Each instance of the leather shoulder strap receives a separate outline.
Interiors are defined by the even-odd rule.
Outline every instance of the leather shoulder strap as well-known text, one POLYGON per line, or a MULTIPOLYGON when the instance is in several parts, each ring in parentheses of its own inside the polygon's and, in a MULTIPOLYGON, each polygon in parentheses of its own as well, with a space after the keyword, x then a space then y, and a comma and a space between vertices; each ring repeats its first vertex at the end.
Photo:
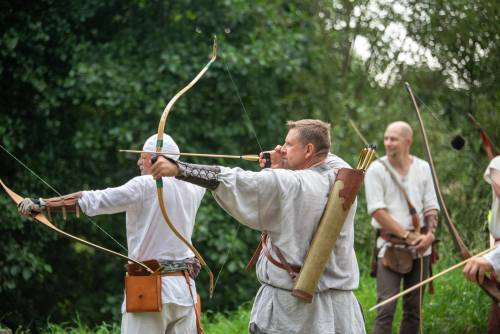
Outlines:
POLYGON ((399 181, 397 177, 387 164, 387 162, 381 159, 377 159, 384 167, 401 192, 408 206, 410 215, 412 216, 412 224, 415 230, 415 231, 420 232, 420 221, 417 213, 415 208, 411 202, 408 195, 406 191, 399 181))

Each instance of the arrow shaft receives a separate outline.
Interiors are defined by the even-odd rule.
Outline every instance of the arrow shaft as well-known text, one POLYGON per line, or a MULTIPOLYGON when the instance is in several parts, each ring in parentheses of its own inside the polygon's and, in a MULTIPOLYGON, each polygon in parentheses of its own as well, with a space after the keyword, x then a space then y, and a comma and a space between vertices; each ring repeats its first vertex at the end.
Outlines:
MULTIPOLYGON (((421 282, 411 287, 376 305, 370 308, 369 311, 372 311, 393 301, 407 294, 436 279, 464 265, 473 259, 473 257, 471 257, 446 269, 437 274, 432 276, 421 282)), ((476 257, 480 257, 490 252, 496 248, 494 247, 486 250, 474 256, 476 257)))
POLYGON ((153 151, 133 150, 119 150, 119 152, 134 153, 138 154, 142 153, 159 154, 157 153, 171 155, 198 157, 220 158, 241 159, 251 161, 259 161, 259 155, 238 155, 216 154, 197 153, 175 152, 159 152, 153 151))

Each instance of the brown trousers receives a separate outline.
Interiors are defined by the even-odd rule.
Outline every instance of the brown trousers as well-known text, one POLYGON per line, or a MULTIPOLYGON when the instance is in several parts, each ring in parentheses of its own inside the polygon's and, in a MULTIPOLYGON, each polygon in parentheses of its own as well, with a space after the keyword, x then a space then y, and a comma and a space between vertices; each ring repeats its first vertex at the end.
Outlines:
POLYGON ((492 303, 491 310, 490 308, 490 313, 488 325, 488 334, 496 334, 500 333, 500 306, 496 303, 492 303))
MULTIPOLYGON (((403 282, 403 289, 406 289, 420 282, 420 270, 421 266, 420 259, 413 260, 413 268, 408 274, 399 274, 383 266, 381 259, 377 260, 377 274, 376 278, 377 284, 377 303, 381 302, 395 295, 400 292, 401 279, 403 282)), ((420 289, 417 289, 403 297, 403 315, 400 327, 399 333, 406 334, 419 333, 420 317, 420 289)), ((392 325, 397 303, 397 301, 395 301, 379 308, 375 321, 373 334, 385 334, 392 333, 392 325)), ((429 265, 430 255, 423 257, 423 279, 427 278, 429 274, 429 265)))

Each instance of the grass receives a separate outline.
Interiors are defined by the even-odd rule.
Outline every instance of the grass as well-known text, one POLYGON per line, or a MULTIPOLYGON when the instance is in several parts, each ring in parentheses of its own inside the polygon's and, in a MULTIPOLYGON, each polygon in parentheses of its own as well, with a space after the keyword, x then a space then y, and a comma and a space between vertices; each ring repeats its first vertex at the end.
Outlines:
POLYGON ((119 324, 102 324, 96 327, 92 328, 80 323, 71 324, 48 324, 47 328, 40 333, 45 334, 88 334, 92 333, 99 334, 116 334, 120 333, 120 328, 119 324))
POLYGON ((212 316, 206 317, 203 322, 203 326, 207 334, 215 334, 248 333, 248 327, 250 312, 251 304, 250 303, 243 305, 237 310, 232 312, 226 313, 218 313, 212 316))
MULTIPOLYGON (((475 285, 468 282, 464 279, 460 269, 459 269, 436 280, 434 285, 436 291, 434 295, 425 294, 423 309, 423 330, 424 334, 439 333, 448 333, 473 334, 486 332, 486 328, 491 300, 475 285)), ((224 313, 209 314, 205 313, 203 321, 206 334, 234 334, 247 333, 251 303, 242 305, 238 310, 224 313)), ((78 316, 72 323, 54 324, 50 323, 40 332, 44 334, 88 334, 92 333, 103 334, 114 334, 120 332, 119 324, 102 324, 92 328, 81 322, 78 316)), ((368 309, 376 303, 376 287, 375 280, 366 274, 362 276, 359 289, 355 292, 364 310, 367 332, 371 333, 376 312, 369 312, 368 309)), ((443 259, 433 269, 437 273, 453 264, 454 259, 443 259)), ((398 301, 398 306, 392 332, 397 333, 401 315, 401 301, 398 301)), ((20 329, 13 333, 24 334, 31 332, 20 329)))

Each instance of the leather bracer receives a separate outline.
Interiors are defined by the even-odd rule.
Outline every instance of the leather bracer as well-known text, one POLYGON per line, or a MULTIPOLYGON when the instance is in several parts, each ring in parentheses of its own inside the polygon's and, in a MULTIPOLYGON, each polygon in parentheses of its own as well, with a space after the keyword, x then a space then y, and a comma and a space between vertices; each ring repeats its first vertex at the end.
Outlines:
POLYGON ((51 213, 56 212, 62 212, 64 219, 67 219, 67 212, 75 212, 77 218, 79 219, 81 210, 78 203, 78 199, 82 196, 81 192, 74 193, 58 197, 51 198, 42 200, 46 203, 45 204, 48 215, 51 217, 51 213))
POLYGON ((179 173, 176 178, 208 189, 212 191, 216 189, 220 182, 217 179, 217 175, 221 173, 220 167, 216 166, 201 165, 185 163, 177 160, 176 164, 177 164, 179 173))

